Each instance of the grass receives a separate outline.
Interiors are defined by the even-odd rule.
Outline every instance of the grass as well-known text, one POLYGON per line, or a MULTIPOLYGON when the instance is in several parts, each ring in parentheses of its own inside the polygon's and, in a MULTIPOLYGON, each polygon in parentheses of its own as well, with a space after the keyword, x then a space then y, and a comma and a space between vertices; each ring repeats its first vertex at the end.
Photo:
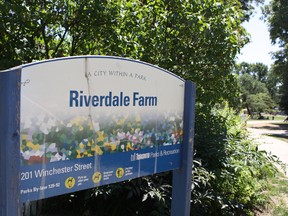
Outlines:
POLYGON ((287 209, 288 207, 282 206, 285 204, 281 203, 281 205, 276 207, 272 213, 273 216, 287 216, 288 214, 288 209, 287 209))
MULTIPOLYGON (((284 121, 287 117, 288 116, 280 115, 275 115, 274 118, 275 121, 284 121)), ((250 119, 254 121, 257 120, 262 121, 264 120, 259 120, 258 118, 259 116, 258 115, 254 115, 254 118, 250 119)), ((269 117, 269 120, 272 120, 272 115, 263 114, 263 115, 265 118, 269 117)))
POLYGON ((284 121, 286 118, 286 116, 280 115, 276 115, 274 118, 274 120, 284 121))
POLYGON ((288 214, 288 178, 286 177, 281 173, 279 173, 279 174, 269 180, 267 187, 267 190, 264 192, 267 197, 269 197, 269 201, 266 205, 261 208, 263 209, 259 211, 254 215, 261 216, 287 216, 288 214))
POLYGON ((277 186, 275 187, 270 188, 270 192, 272 196, 273 194, 274 196, 280 194, 278 193, 283 194, 284 194, 288 195, 288 178, 281 174, 279 175, 278 175, 273 179, 271 181, 271 186, 277 186))
MULTIPOLYGON (((267 135, 278 139, 288 143, 288 137, 287 133, 283 134, 267 134, 267 135)), ((288 122, 282 122, 280 123, 273 123, 274 126, 278 126, 277 127, 276 131, 277 129, 280 130, 284 130, 288 131, 288 122)))
POLYGON ((287 216, 288 214, 288 180, 287 176, 286 179, 283 175, 281 176, 276 176, 274 180, 273 178, 270 183, 269 189, 269 193, 268 193, 273 199, 271 215, 274 216, 287 216))
POLYGON ((279 139, 280 140, 288 143, 288 137, 287 136, 283 136, 275 134, 268 134, 268 136, 279 139))

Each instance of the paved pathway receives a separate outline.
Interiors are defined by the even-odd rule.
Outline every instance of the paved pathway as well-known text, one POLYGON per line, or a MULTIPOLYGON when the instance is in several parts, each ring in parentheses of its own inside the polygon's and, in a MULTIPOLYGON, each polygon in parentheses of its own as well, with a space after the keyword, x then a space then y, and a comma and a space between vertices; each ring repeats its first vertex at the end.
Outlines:
POLYGON ((283 130, 276 127, 278 126, 272 123, 279 123, 282 121, 262 120, 260 121, 249 121, 247 122, 248 128, 249 133, 250 131, 250 136, 256 140, 259 144, 259 149, 266 150, 267 152, 277 156, 282 162, 286 164, 286 176, 288 176, 288 142, 286 142, 270 136, 267 136, 267 134, 273 134, 277 135, 286 136, 288 137, 288 130, 283 130))

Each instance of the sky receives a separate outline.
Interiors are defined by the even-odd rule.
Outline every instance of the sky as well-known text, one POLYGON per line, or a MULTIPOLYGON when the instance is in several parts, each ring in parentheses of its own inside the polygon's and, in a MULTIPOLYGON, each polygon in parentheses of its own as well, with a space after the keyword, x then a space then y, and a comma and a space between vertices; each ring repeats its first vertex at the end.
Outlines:
MULTIPOLYGON (((249 32, 251 36, 250 40, 252 41, 250 43, 246 45, 241 49, 241 53, 242 54, 238 55, 238 59, 237 62, 241 62, 244 61, 249 63, 253 63, 260 62, 270 67, 270 66, 273 62, 273 61, 269 53, 269 52, 274 51, 275 51, 279 48, 276 45, 272 46, 269 36, 269 31, 266 23, 262 20, 260 20, 261 15, 261 11, 260 6, 255 5, 256 9, 253 16, 249 21, 250 22, 245 22, 243 25, 247 31, 248 32, 249 32)), ((265 0, 265 4, 269 4, 269 0, 265 0)))

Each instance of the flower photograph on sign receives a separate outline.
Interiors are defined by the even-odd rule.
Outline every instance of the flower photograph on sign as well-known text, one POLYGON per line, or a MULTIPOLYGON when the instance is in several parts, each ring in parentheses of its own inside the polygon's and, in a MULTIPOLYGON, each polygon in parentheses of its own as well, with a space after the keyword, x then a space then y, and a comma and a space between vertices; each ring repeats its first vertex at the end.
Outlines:
POLYGON ((125 115, 99 116, 98 121, 92 121, 86 116, 78 116, 63 122, 58 122, 55 118, 47 116, 43 117, 36 117, 30 120, 30 125, 26 124, 22 126, 21 141, 21 164, 27 165, 65 160, 88 157, 110 153, 123 152, 168 145, 179 144, 182 142, 183 127, 182 116, 178 114, 160 114, 157 116, 142 115, 138 114, 132 115, 128 113, 125 115))

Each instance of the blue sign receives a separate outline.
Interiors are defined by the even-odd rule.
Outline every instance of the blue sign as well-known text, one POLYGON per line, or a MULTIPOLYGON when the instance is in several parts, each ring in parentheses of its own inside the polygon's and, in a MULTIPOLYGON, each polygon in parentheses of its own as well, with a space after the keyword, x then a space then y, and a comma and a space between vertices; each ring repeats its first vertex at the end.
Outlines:
POLYGON ((150 64, 143 62, 115 57, 97 56, 77 56, 30 63, 10 70, 0 72, 0 117, 5 120, 0 123, 0 145, 1 155, 0 174, 1 190, 0 195, 1 215, 16 215, 15 205, 19 209, 24 202, 46 198, 153 174, 173 170, 173 195, 172 212, 189 212, 188 208, 190 201, 188 190, 191 185, 192 151, 194 128, 194 114, 195 86, 190 82, 186 82, 168 71, 150 64), (180 207, 177 203, 185 203, 185 207, 180 207), (185 194, 185 202, 181 197, 185 194))
POLYGON ((180 150, 183 138, 184 86, 184 80, 167 71, 146 63, 113 57, 86 57, 63 58, 24 65, 21 74, 20 151, 20 201, 40 199, 121 181, 129 179, 180 168, 180 150))
POLYGON ((179 155, 180 157, 180 145, 174 145, 176 146, 159 147, 157 151, 153 148, 145 149, 113 154, 106 154, 96 157, 95 156, 71 160, 66 160, 61 162, 41 164, 26 166, 22 166, 20 175, 21 181, 20 193, 22 202, 29 200, 36 200, 61 194, 69 193, 94 187, 117 182, 130 179, 178 168, 180 165, 179 155))

